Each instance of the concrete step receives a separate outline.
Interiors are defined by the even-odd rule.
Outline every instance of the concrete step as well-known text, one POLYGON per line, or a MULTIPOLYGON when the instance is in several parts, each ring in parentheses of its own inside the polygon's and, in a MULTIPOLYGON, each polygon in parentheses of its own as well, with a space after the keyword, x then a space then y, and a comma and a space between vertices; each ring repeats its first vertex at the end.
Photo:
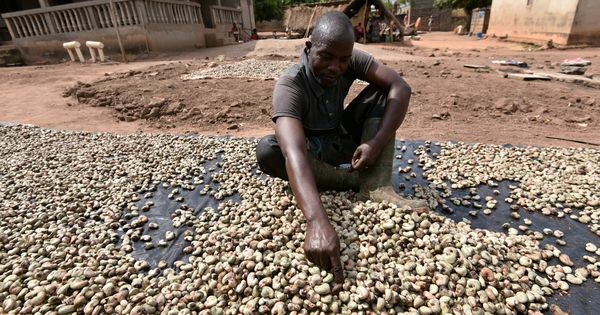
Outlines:
POLYGON ((23 59, 17 47, 12 45, 0 45, 0 67, 16 66, 20 66, 24 65, 23 59))

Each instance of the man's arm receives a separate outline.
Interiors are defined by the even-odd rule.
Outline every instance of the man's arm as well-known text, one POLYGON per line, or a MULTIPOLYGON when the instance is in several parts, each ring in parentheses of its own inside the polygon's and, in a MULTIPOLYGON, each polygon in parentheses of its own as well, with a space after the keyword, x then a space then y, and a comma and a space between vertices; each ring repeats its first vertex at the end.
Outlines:
POLYGON ((323 269, 333 271, 338 287, 334 287, 334 291, 340 289, 343 282, 343 271, 340 258, 340 245, 338 235, 329 221, 318 192, 313 174, 308 163, 306 141, 302 124, 299 119, 288 117, 279 117, 276 121, 276 136, 286 161, 286 169, 291 187, 299 207, 302 211, 307 221, 307 228, 304 245, 304 250, 306 258, 323 269))
POLYGON ((367 72, 366 81, 388 91, 387 100, 387 104, 380 128, 374 138, 362 144, 357 148, 353 157, 352 164, 353 169, 360 170, 374 163, 377 159, 381 151, 387 142, 394 137, 396 131, 402 123, 407 112, 411 93, 411 88, 402 78, 398 73, 386 66, 373 61, 367 72))
POLYGON ((276 136, 281 148, 286 161, 286 168, 291 187, 299 205, 305 216, 307 221, 327 220, 327 216, 321 202, 316 186, 315 180, 307 160, 307 152, 306 141, 303 128, 301 122, 297 119, 289 117, 279 117, 276 122, 276 136))

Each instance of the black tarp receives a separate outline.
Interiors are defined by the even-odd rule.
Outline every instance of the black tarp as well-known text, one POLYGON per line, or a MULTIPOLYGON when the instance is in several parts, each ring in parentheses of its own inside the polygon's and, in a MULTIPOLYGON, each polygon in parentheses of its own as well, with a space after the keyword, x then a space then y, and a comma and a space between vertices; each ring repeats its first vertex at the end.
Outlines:
MULTIPOLYGON (((547 243, 555 245, 570 256, 576 267, 583 267, 587 264, 581 257, 586 254, 584 247, 587 242, 598 243, 599 237, 593 234, 587 226, 567 217, 561 218, 543 215, 539 212, 520 210, 521 220, 517 221, 510 217, 511 210, 504 199, 509 196, 509 185, 518 183, 498 182, 498 187, 479 186, 477 189, 480 196, 493 195, 493 190, 497 190, 501 193, 495 198, 498 202, 494 211, 489 216, 480 212, 475 218, 467 213, 475 209, 471 207, 457 206, 450 201, 450 197, 459 197, 469 194, 469 189, 454 189, 451 196, 447 198, 447 203, 453 210, 452 214, 438 207, 435 211, 458 222, 464 219, 470 220, 472 227, 507 233, 501 224, 508 222, 516 229, 525 217, 532 221, 531 230, 541 232, 543 228, 559 229, 565 233, 563 239, 567 242, 566 246, 557 245, 553 236, 542 239, 540 247, 547 243)), ((176 232, 176 239, 169 243, 168 247, 159 247, 149 250, 144 250, 144 241, 133 242, 133 256, 148 261, 151 267, 155 267, 159 260, 164 260, 171 264, 177 260, 187 261, 187 255, 183 254, 182 250, 186 243, 183 239, 184 231, 189 228, 185 226, 176 229, 172 227, 171 213, 183 205, 167 197, 174 187, 164 188, 160 184, 151 199, 141 199, 137 204, 140 208, 150 200, 155 204, 149 211, 142 213, 149 217, 150 221, 159 223, 159 229, 146 231, 154 240, 163 238, 166 231, 171 230, 176 232)), ((590 277, 583 285, 572 285, 567 295, 560 295, 557 291, 547 299, 549 304, 555 303, 571 314, 596 314, 595 308, 600 306, 600 284, 595 283, 590 277)), ((402 182, 405 188, 398 192, 410 195, 414 192, 413 185, 428 186, 429 182, 422 177, 422 170, 418 166, 419 159, 413 151, 425 141, 397 141, 398 147, 405 145, 408 149, 404 152, 396 151, 404 158, 395 160, 392 175, 393 186, 397 191, 402 182), (416 178, 397 173, 398 167, 406 167, 409 159, 414 159, 411 171, 416 173, 416 178)), ((208 194, 200 195, 201 186, 192 191, 180 190, 179 196, 184 197, 184 203, 194 210, 196 216, 206 207, 217 209, 219 202, 230 200, 239 201, 239 196, 234 196, 218 201, 208 194)), ((216 159, 207 162, 204 166, 207 170, 214 166, 214 172, 220 172, 216 159)), ((432 144, 430 154, 441 150, 438 145, 432 144)), ((204 178, 207 183, 211 177, 209 173, 204 178)), ((559 260, 555 259, 548 264, 558 264, 559 260)), ((218 185, 211 181, 212 188, 218 185)))

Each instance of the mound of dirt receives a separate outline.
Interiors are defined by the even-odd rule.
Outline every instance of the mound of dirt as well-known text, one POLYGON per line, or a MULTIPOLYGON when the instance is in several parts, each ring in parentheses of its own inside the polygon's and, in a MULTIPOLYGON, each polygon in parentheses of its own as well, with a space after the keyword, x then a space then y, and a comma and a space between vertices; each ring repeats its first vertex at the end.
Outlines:
MULTIPOLYGON (((460 54, 437 50, 400 47, 368 47, 370 51, 380 49, 377 59, 402 75, 412 89, 409 110, 397 136, 410 138, 453 139, 482 142, 519 143, 546 143, 546 136, 580 139, 596 143, 600 119, 599 97, 596 89, 557 81, 529 82, 505 78, 494 71, 479 72, 463 66, 468 63, 484 65, 489 63, 489 58, 464 51, 460 54)), ((236 134, 257 135, 272 133, 270 114, 272 106, 271 98, 276 77, 290 64, 298 61, 298 54, 291 56, 291 48, 280 51, 258 49, 262 42, 251 55, 240 56, 227 52, 190 60, 107 74, 101 79, 91 83, 79 83, 65 91, 64 95, 75 99, 81 105, 109 107, 117 121, 137 121, 143 123, 141 129, 169 129, 173 132, 230 133, 233 129, 236 134)), ((365 86, 361 84, 353 84, 345 101, 347 105, 365 86)), ((250 48, 249 43, 231 48, 240 53, 250 48)), ((533 65, 535 60, 517 56, 533 65)))
POLYGON ((104 78, 92 83, 78 83, 64 91, 63 96, 75 98, 78 103, 94 107, 113 107, 116 119, 123 121, 144 120, 153 127, 164 128, 172 128, 185 124, 189 124, 214 127, 218 125, 228 129, 240 129, 248 122, 255 124, 268 124, 270 120, 270 96, 275 81, 254 79, 228 78, 186 81, 181 77, 210 67, 210 63, 194 64, 169 64, 151 67, 144 71, 130 71, 122 73, 106 74, 104 78))

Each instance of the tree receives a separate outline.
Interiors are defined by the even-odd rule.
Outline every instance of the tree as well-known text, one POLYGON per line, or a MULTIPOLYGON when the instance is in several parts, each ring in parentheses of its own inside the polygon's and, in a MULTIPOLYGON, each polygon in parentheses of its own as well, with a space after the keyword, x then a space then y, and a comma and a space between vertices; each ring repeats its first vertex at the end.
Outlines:
POLYGON ((281 20, 282 16, 281 4, 279 0, 254 0, 254 10, 256 22, 257 21, 281 20))
POLYGON ((391 12, 394 12, 394 3, 397 1, 389 0, 384 0, 382 2, 387 9, 391 12))
POLYGON ((481 8, 486 7, 491 5, 492 0, 434 0, 434 6, 440 9, 446 8, 457 9, 464 9, 468 13, 476 8, 481 8))

